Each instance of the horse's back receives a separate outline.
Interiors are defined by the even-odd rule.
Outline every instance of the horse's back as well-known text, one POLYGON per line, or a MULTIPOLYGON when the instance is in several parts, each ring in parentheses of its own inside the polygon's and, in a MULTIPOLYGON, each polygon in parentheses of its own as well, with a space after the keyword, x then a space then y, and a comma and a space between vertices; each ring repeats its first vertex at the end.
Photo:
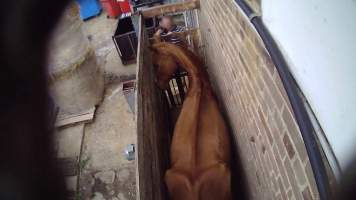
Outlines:
POLYGON ((231 155, 230 154, 230 142, 227 127, 223 118, 221 114, 215 98, 211 96, 207 97, 203 95, 201 103, 199 118, 199 123, 198 130, 196 151, 197 155, 197 161, 198 165, 203 166, 209 166, 218 162, 224 162, 229 165, 231 155))

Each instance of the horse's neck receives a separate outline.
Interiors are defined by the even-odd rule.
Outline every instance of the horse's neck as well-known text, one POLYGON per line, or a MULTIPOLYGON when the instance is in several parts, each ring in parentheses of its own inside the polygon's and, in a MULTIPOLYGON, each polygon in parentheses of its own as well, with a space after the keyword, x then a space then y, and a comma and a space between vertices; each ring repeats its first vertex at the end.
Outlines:
POLYGON ((157 34, 154 34, 153 39, 153 44, 161 42, 161 36, 157 34))
POLYGON ((184 50, 181 48, 174 48, 170 51, 177 60, 181 67, 187 71, 189 78, 190 84, 188 93, 197 91, 196 88, 200 91, 202 91, 205 81, 206 83, 206 78, 199 60, 196 59, 199 59, 192 54, 192 53, 188 52, 188 50, 184 50))
POLYGON ((192 78, 201 78, 201 66, 200 66, 196 63, 199 63, 193 59, 197 59, 188 55, 188 52, 181 50, 183 49, 178 49, 178 50, 173 52, 173 53, 177 59, 181 67, 185 69, 192 78))

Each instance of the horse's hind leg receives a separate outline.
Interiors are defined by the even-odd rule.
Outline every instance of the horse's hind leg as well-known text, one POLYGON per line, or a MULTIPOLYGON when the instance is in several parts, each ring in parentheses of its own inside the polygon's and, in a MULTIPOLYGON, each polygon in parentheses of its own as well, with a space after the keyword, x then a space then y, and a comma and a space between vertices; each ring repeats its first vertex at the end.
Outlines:
POLYGON ((186 174, 174 169, 169 169, 171 170, 166 171, 165 177, 165 181, 167 185, 170 197, 171 200, 196 200, 198 199, 194 198, 194 193, 191 182, 190 181, 186 174))
POLYGON ((231 194, 231 175, 230 168, 224 164, 217 164, 217 165, 203 172, 203 174, 199 177, 197 187, 200 187, 197 189, 199 192, 199 200, 230 200, 232 199, 231 194))

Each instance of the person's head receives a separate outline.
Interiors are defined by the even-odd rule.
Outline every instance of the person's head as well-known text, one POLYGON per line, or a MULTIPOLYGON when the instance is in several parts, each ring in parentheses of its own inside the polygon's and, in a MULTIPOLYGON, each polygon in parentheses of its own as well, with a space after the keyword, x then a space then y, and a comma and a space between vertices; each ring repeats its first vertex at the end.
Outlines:
POLYGON ((160 21, 160 27, 161 27, 167 30, 172 30, 170 29, 174 28, 174 24, 175 26, 173 18, 170 16, 163 16, 160 21))

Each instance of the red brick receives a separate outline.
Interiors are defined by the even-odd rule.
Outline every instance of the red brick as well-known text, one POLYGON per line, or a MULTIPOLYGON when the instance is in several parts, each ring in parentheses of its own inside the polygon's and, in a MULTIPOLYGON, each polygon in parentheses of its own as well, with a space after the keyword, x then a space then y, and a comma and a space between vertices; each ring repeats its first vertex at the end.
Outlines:
POLYGON ((282 118, 282 117, 278 111, 277 111, 273 113, 273 116, 276 123, 277 129, 280 130, 280 133, 284 133, 284 128, 285 130, 284 125, 282 118))
POLYGON ((259 176, 257 170, 256 173, 256 177, 258 185, 261 185, 262 184, 259 176))
POLYGON ((243 30, 241 29, 240 28, 239 32, 241 40, 244 40, 245 36, 245 34, 243 30))
POLYGON ((264 90, 262 94, 263 98, 263 101, 265 101, 270 112, 274 112, 276 109, 277 111, 276 106, 276 105, 273 99, 273 98, 269 92, 269 90, 267 89, 265 90, 264 90))
POLYGON ((295 153, 294 148, 290 140, 288 135, 286 133, 283 137, 283 140, 284 146, 287 152, 290 159, 292 159, 294 157, 295 153))
POLYGON ((280 138, 278 137, 282 136, 283 130, 278 129, 276 124, 275 119, 273 116, 275 115, 271 114, 268 117, 268 122, 267 120, 268 125, 270 128, 272 135, 275 139, 280 138))
POLYGON ((278 136, 273 137, 275 138, 276 146, 277 144, 278 151, 282 159, 284 159, 285 156, 286 158, 286 150, 282 140, 283 139, 278 136))
POLYGON ((260 107, 258 107, 257 111, 257 115, 255 117, 256 122, 257 126, 258 129, 261 135, 260 135, 262 142, 263 140, 264 145, 269 145, 269 140, 265 130, 266 128, 263 124, 261 118, 260 118, 261 116, 259 112, 260 112, 260 107))
POLYGON ((266 178, 273 178, 272 175, 274 170, 269 156, 268 153, 267 149, 266 152, 264 155, 263 154, 264 160, 267 166, 267 170, 266 170, 268 174, 268 177, 266 178))
POLYGON ((270 112, 271 110, 268 105, 268 103, 265 99, 265 95, 264 92, 261 92, 260 94, 262 98, 259 100, 261 101, 259 101, 264 114, 267 116, 270 112))
POLYGON ((256 79, 257 85, 258 83, 259 88, 261 91, 265 90, 266 85, 264 83, 262 80, 262 79, 259 75, 256 79))
POLYGON ((285 102, 287 102, 288 107, 290 107, 291 108, 289 99, 283 84, 278 73, 279 72, 275 72, 274 77, 274 82, 275 82, 278 89, 282 95, 283 99, 284 97, 285 102))
POLYGON ((292 189, 288 190, 287 193, 288 199, 292 199, 294 197, 292 189))
POLYGON ((271 162, 272 168, 273 170, 272 175, 273 173, 276 177, 277 176, 281 173, 279 173, 277 165, 276 160, 274 157, 272 150, 272 147, 271 147, 267 149, 268 155, 268 157, 271 162))
POLYGON ((272 145, 274 141, 271 133, 266 122, 266 120, 262 113, 260 107, 258 110, 259 116, 261 120, 263 126, 266 134, 267 134, 270 144, 272 145))
POLYGON ((285 122, 288 133, 291 138, 292 142, 293 142, 300 157, 303 162, 307 159, 307 155, 304 143, 302 138, 301 137, 300 133, 293 116, 292 115, 288 110, 284 108, 282 114, 284 122, 285 122))
POLYGON ((277 178, 272 177, 274 178, 271 178, 271 183, 272 181, 274 193, 277 193, 279 191, 279 187, 278 182, 276 179, 277 178))
POLYGON ((296 199, 300 199, 302 198, 301 193, 299 190, 299 188, 296 181, 294 171, 292 169, 291 164, 289 160, 290 159, 285 159, 284 164, 287 174, 289 181, 292 187, 293 192, 296 198, 296 199))
POLYGON ((276 196, 276 200, 283 200, 283 199, 280 193, 279 192, 276 196))
POLYGON ((302 193, 303 197, 304 200, 313 200, 309 187, 306 187, 303 191, 302 193))
POLYGON ((264 82, 265 82, 269 92, 270 93, 273 100, 279 109, 280 111, 282 108, 283 103, 284 105, 284 101, 282 96, 280 92, 277 88, 275 84, 272 76, 267 73, 265 69, 262 70, 262 75, 264 82))
POLYGON ((296 176, 297 182, 298 180, 299 185, 304 185, 306 183, 306 179, 305 174, 306 174, 303 168, 302 167, 302 163, 298 160, 300 159, 295 159, 294 163, 293 164, 293 168, 296 176))
POLYGON ((281 157, 280 157, 276 146, 273 146, 274 157, 279 171, 282 178, 283 183, 286 187, 289 186, 289 180, 288 182, 287 171, 286 173, 285 168, 281 159, 281 157))
POLYGON ((244 85, 246 85, 246 87, 250 94, 252 99, 252 103, 251 101, 252 104, 256 104, 257 100, 256 102, 256 96, 255 91, 257 90, 254 90, 251 86, 250 82, 248 82, 244 85))
POLYGON ((310 164, 309 161, 308 161, 306 165, 304 171, 305 169, 307 180, 308 178, 309 186, 310 184, 311 193, 314 199, 318 197, 318 191, 314 177, 314 175, 310 164))
POLYGON ((261 50, 262 52, 262 57, 263 61, 265 64, 265 66, 268 70, 271 76, 272 75, 273 75, 276 70, 275 66, 270 56, 267 51, 266 51, 264 47, 263 46, 261 50))
POLYGON ((282 199, 287 199, 286 190, 282 183, 281 178, 278 178, 278 183, 279 187, 282 197, 282 199))
POLYGON ((245 59, 241 54, 239 51, 238 56, 240 60, 240 64, 241 62, 242 66, 245 70, 245 71, 249 77, 251 77, 251 73, 246 63, 245 59))

